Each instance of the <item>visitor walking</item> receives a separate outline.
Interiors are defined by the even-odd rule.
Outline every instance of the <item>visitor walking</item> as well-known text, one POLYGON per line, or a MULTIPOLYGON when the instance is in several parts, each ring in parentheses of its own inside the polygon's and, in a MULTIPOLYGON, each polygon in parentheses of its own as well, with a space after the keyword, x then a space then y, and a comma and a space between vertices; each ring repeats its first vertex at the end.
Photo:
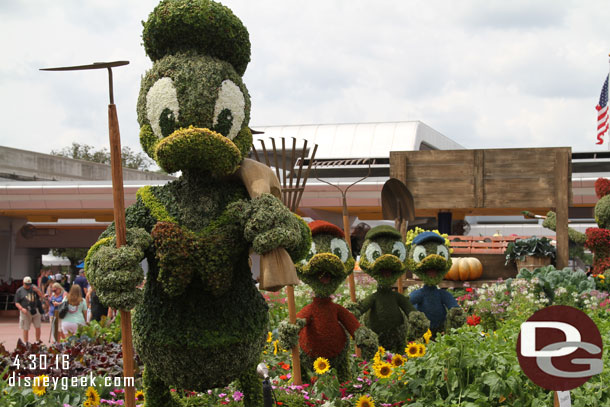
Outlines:
POLYGON ((81 268, 79 271, 79 275, 75 278, 73 285, 78 285, 81 289, 81 297, 84 298, 86 297, 87 291, 89 287, 89 284, 86 277, 85 276, 84 269, 81 268))
POLYGON ((32 285, 31 277, 27 276, 23 279, 23 285, 15 292, 15 306, 20 312, 19 324, 20 328, 23 332, 23 339, 26 344, 29 340, 29 330, 32 323, 34 325, 35 331, 36 342, 40 342, 41 330, 41 315, 43 311, 41 302, 44 298, 42 291, 37 287, 32 285))
POLYGON ((100 322, 102 316, 108 316, 108 307, 101 303, 93 287, 90 287, 90 299, 91 319, 100 322))
POLYGON ((86 325, 86 311, 87 309, 85 301, 81 294, 81 289, 79 285, 75 284, 71 286, 68 296, 63 301, 68 301, 68 311, 64 318, 62 319, 61 324, 63 334, 67 336, 70 334, 75 334, 79 326, 86 325))
POLYGON ((62 286, 57 282, 55 282, 52 287, 52 291, 49 298, 50 305, 49 310, 49 314, 51 318, 51 333, 55 341, 58 342, 62 337, 59 327, 59 317, 55 311, 58 306, 62 303, 66 295, 66 294, 62 286))

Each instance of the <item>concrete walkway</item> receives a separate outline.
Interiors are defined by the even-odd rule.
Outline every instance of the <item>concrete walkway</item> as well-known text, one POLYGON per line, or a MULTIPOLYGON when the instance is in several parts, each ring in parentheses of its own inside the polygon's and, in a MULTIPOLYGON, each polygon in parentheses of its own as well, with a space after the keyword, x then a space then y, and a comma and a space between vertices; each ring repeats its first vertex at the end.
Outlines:
MULTIPOLYGON (((19 321, 18 317, 0 317, 0 342, 9 352, 13 351, 17 344, 18 339, 22 337, 22 331, 19 327, 19 321)), ((45 345, 49 343, 51 324, 48 322, 43 322, 41 326, 41 340, 45 345)), ((35 334, 35 330, 32 324, 29 333, 29 341, 34 342, 36 338, 35 334)), ((53 340, 51 337, 51 344, 53 340)))

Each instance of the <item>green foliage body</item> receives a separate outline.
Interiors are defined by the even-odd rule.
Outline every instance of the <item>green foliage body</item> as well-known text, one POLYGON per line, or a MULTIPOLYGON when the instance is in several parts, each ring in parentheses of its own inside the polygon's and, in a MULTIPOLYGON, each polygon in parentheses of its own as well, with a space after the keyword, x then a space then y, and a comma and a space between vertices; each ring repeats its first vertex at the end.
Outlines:
POLYGON ((361 252, 360 268, 377 281, 377 291, 358 303, 357 310, 362 314, 364 324, 378 335, 380 345, 394 352, 402 352, 408 339, 420 338, 429 326, 427 319, 421 317, 420 313, 415 310, 408 297, 393 291, 391 287, 404 272, 406 268, 406 248, 402 242, 400 234, 393 228, 385 226, 381 226, 371 229, 367 234, 361 252))

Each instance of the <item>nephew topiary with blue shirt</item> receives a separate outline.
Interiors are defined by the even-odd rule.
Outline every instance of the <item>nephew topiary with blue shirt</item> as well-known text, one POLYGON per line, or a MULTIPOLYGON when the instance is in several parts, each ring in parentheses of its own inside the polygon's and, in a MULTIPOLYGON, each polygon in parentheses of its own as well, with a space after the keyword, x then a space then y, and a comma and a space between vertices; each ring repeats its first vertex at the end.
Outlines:
POLYGON ((462 310, 452 295, 446 291, 438 288, 437 286, 449 270, 452 264, 449 254, 448 244, 440 234, 430 231, 422 231, 414 236, 411 241, 407 240, 408 251, 407 262, 407 268, 420 278, 424 283, 424 287, 414 291, 410 295, 410 300, 416 309, 424 313, 430 322, 430 329, 433 334, 452 328, 457 328, 465 323, 465 317, 462 310))

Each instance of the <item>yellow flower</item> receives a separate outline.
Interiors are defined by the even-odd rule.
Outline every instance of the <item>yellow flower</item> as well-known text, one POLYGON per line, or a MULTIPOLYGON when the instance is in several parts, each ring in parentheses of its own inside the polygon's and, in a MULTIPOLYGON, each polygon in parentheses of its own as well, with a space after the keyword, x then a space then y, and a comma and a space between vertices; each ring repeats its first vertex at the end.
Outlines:
POLYGON ((313 365, 314 369, 317 374, 323 374, 327 372, 330 368, 330 366, 329 362, 326 358, 320 357, 318 357, 315 361, 313 365))
POLYGON ((48 381, 48 376, 46 375, 41 375, 34 378, 32 384, 32 390, 35 395, 40 396, 44 395, 46 392, 45 379, 46 377, 48 381))
POLYGON ((596 276, 598 277, 598 278, 602 280, 605 280, 605 276, 606 275, 600 274, 596 276))
POLYGON ((98 406, 100 403, 100 398, 99 394, 96 389, 92 387, 88 387, 86 392, 87 402, 88 400, 90 402, 90 406, 98 406))
POLYGON ((381 345, 380 347, 379 345, 378 350, 374 356, 374 363, 378 363, 380 362, 382 357, 385 356, 386 351, 381 345))
POLYGON ((277 355, 279 346, 278 343, 279 345, 279 340, 277 340, 273 341, 274 350, 273 353, 275 355, 277 355))
POLYGON ((423 344, 419 344, 418 347, 418 357, 421 357, 425 355, 426 351, 426 346, 423 344))
POLYGON ((272 332, 268 332, 267 341, 267 343, 271 343, 273 339, 273 337, 272 332))
POLYGON ((356 407, 375 407, 375 405, 373 399, 366 395, 362 395, 358 400, 356 404, 356 407))
POLYGON ((393 356, 392 361, 392 365, 396 367, 402 366, 404 363, 404 359, 401 354, 397 354, 393 356))
POLYGON ((86 399, 83 404, 83 407, 92 407, 91 401, 88 399, 86 399))
POLYGON ((432 335, 432 334, 429 328, 426 333, 423 336, 424 339, 426 344, 429 344, 430 339, 432 335))
POLYGON ((387 378, 391 375, 392 371, 392 365, 386 362, 383 362, 378 365, 375 369, 375 375, 379 378, 387 378))
POLYGON ((405 349, 405 352, 408 357, 413 358, 418 357, 419 355, 419 351, 418 346, 419 345, 414 342, 410 342, 405 349))
POLYGON ((145 399, 144 392, 140 390, 135 393, 135 397, 136 401, 144 401, 145 399))

